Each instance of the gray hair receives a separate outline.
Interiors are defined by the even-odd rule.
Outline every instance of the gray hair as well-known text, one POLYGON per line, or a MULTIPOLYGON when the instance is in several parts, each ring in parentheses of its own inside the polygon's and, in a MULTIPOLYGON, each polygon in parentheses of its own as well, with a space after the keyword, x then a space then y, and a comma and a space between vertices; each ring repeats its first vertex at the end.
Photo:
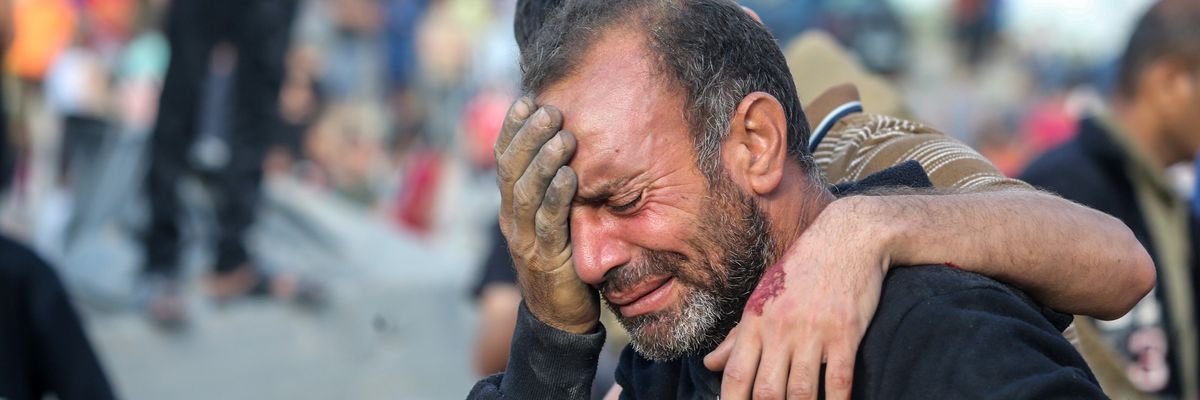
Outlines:
POLYGON ((642 28, 647 36, 649 50, 660 60, 659 71, 685 92, 685 116, 690 128, 699 168, 712 183, 721 172, 720 148, 730 129, 731 119, 739 102, 748 94, 759 91, 771 94, 782 104, 787 122, 787 152, 815 182, 822 182, 821 174, 807 148, 809 129, 790 73, 781 50, 769 32, 730 0, 567 0, 544 24, 522 56, 523 88, 530 93, 537 94, 571 74, 590 45, 607 29, 622 24, 642 28))

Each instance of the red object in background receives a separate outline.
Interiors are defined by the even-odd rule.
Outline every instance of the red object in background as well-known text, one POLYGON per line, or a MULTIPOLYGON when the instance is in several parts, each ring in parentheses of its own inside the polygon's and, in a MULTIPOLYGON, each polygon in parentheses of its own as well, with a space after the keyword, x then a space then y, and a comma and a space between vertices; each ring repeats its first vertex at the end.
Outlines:
POLYGON ((136 16, 138 4, 132 0, 85 0, 83 4, 90 20, 93 25, 91 29, 97 30, 91 34, 102 36, 106 39, 123 41, 128 39, 133 29, 134 17, 136 16))
POLYGON ((1015 177, 1024 169, 1030 159, 1027 148, 1017 141, 1008 141, 1008 142, 996 144, 989 144, 985 146, 981 146, 978 151, 986 158, 1004 175, 1010 177, 1015 177))
POLYGON ((1031 153, 1035 155, 1043 153, 1071 139, 1077 130, 1077 118, 1068 111, 1063 100, 1045 102, 1036 107, 1026 119, 1023 124, 1023 131, 1031 153))
POLYGON ((392 212, 393 217, 398 224, 415 232, 424 235, 430 233, 433 227, 433 220, 437 195, 442 167, 441 157, 437 152, 427 149, 417 149, 409 156, 403 177, 400 193, 393 207, 392 212))
POLYGON ((510 104, 515 100, 511 97, 494 91, 484 91, 473 97, 466 106, 463 113, 463 124, 467 141, 468 149, 472 163, 478 168, 484 170, 494 168, 494 158, 493 147, 501 129, 505 115, 510 104))

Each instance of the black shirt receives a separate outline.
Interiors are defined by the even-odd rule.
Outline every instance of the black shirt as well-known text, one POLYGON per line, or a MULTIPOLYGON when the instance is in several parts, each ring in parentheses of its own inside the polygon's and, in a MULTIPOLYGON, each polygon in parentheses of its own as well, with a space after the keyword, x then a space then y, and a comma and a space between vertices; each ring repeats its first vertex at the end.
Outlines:
MULTIPOLYGON (((1022 398, 1104 398, 1103 394, 1083 359, 1060 334, 1072 318, 1038 306, 1017 290, 980 275, 943 266, 897 267, 886 276, 878 309, 857 352, 853 385, 853 398, 921 399, 950 398, 976 399, 981 398, 1017 399, 1022 398)), ((617 371, 617 382, 623 387, 622 399, 713 399, 719 394, 721 374, 708 371, 702 364, 703 354, 666 362, 651 362, 626 347, 617 371)))

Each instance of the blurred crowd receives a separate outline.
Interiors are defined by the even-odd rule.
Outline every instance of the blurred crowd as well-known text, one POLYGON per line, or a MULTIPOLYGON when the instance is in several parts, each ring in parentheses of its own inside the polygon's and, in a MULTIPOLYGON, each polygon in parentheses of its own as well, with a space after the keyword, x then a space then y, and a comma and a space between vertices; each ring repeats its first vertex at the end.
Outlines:
MULTIPOLYGON (((279 118, 264 165, 268 175, 289 175, 378 211, 407 229, 427 231, 441 163, 462 162, 482 174, 491 166, 490 146, 506 106, 515 98, 519 73, 510 22, 515 1, 443 0, 301 0, 293 24, 279 102, 279 118)), ((829 31, 869 69, 899 86, 909 114, 972 144, 1013 176, 1034 156, 1070 138, 1080 115, 1099 106, 1111 86, 1122 36, 1145 1, 1072 1, 1048 4, 1030 1, 959 1, 875 0, 790 2, 751 0, 742 3, 758 11, 784 45, 805 29, 829 31)), ((38 212, 49 193, 78 186, 72 179, 114 136, 147 134, 154 125, 157 102, 170 55, 163 28, 167 0, 19 0, 12 2, 6 56, 7 174, 15 179, 5 198, 4 227, 18 236, 31 237, 46 223, 38 212)), ((214 170, 223 162, 229 110, 221 110, 237 56, 229 43, 220 43, 213 49, 206 89, 198 136, 189 153, 197 170, 214 170)))
MULTIPOLYGON (((268 142, 257 166, 266 182, 288 181, 351 205, 419 242, 436 240, 462 222, 446 218, 464 203, 449 199, 454 196, 484 197, 468 204, 493 206, 499 200, 494 192, 492 147, 507 108, 520 93, 518 53, 511 29, 516 0, 297 0, 283 59, 275 115, 258 131, 268 142)), ((786 49, 796 36, 813 29, 827 31, 865 72, 884 80, 892 93, 877 94, 859 84, 872 107, 925 122, 971 145, 1009 176, 1018 176, 1037 156, 1074 138, 1085 115, 1103 110, 1116 82, 1118 59, 1135 20, 1150 0, 741 0, 758 13, 786 49)), ((140 238, 152 223, 151 201, 144 196, 143 181, 152 165, 151 142, 172 57, 176 54, 167 37, 171 0, 0 0, 0 35, 3 53, 0 167, 0 232, 37 250, 46 260, 62 261, 75 242, 110 222, 140 238)), ((188 176, 203 180, 220 175, 239 151, 233 120, 243 105, 233 105, 237 65, 248 62, 231 39, 219 39, 209 52, 201 81, 192 140, 174 143, 188 176)), ((1173 189, 1200 211, 1200 199, 1194 198, 1196 165, 1173 165, 1167 172, 1173 189)), ((468 228, 485 237, 492 221, 470 222, 468 228)))
MULTIPOLYGON (((455 157, 482 171, 490 165, 488 144, 505 109, 515 95, 518 70, 509 32, 513 1, 337 0, 298 2, 286 59, 278 109, 279 123, 270 128, 271 146, 264 164, 268 175, 291 175, 315 187, 329 190, 386 215, 401 226, 421 232, 430 229, 428 216, 442 158, 455 157)), ((72 190, 72 166, 97 153, 115 135, 145 135, 153 128, 159 95, 171 53, 163 30, 169 1, 107 0, 93 1, 41 0, 11 2, 11 41, 6 53, 6 95, 10 125, 8 153, 16 158, 9 173, 16 178, 7 200, 5 223, 9 231, 28 237, 40 229, 35 217, 40 197, 56 189, 72 190)), ((196 139, 189 153, 192 167, 200 171, 218 170, 228 157, 228 104, 237 52, 227 38, 213 48, 196 139)))
MULTIPOLYGON (((402 227, 419 231, 431 229, 429 218, 441 163, 461 161, 481 174, 490 167, 490 144, 506 107, 516 95, 519 72, 510 24, 514 0, 310 0, 299 2, 285 64, 278 114, 265 167, 268 174, 290 175, 384 213, 402 227)), ((1080 115, 1099 106, 1111 87, 1122 38, 1145 1, 1070 1, 1047 4, 1033 1, 823 0, 791 2, 751 0, 742 3, 758 11, 783 44, 803 31, 816 28, 832 33, 868 69, 898 85, 908 113, 977 147, 1007 173, 1014 175, 1034 156, 1070 138, 1080 115)), ((8 175, 15 179, 5 198, 4 227, 22 237, 34 237, 38 229, 42 199, 57 188, 74 188, 72 167, 86 165, 113 136, 146 134, 153 128, 158 97, 170 55, 163 29, 168 0, 16 0, 10 2, 5 83, 8 175)), ((220 43, 213 50, 205 97, 197 141, 191 145, 192 163, 197 170, 220 169, 229 110, 220 110, 237 57, 229 43, 220 43)))

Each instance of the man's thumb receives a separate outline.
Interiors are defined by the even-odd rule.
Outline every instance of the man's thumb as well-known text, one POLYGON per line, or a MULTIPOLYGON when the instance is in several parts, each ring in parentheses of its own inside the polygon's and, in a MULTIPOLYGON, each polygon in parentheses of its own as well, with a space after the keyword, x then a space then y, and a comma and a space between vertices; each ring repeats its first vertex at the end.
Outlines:
POLYGON ((714 372, 723 370, 731 354, 735 341, 736 343, 737 328, 735 327, 725 339, 719 344, 717 348, 704 357, 703 363, 707 369, 714 372))

